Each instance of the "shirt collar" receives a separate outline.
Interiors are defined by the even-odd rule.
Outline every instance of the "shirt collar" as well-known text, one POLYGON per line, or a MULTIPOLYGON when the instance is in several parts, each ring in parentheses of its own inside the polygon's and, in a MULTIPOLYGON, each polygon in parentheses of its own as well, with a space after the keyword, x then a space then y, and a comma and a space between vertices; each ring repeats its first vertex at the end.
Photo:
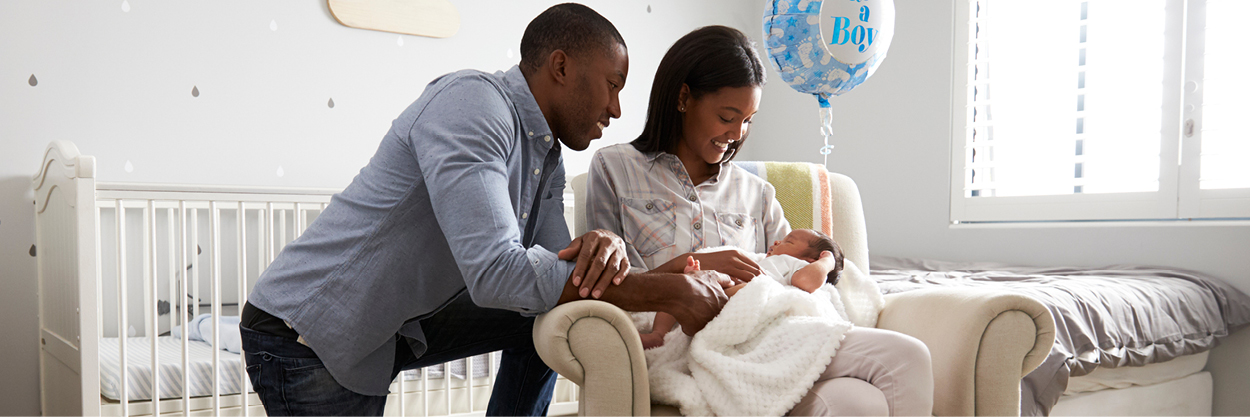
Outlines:
MULTIPOLYGON (((685 173, 684 166, 678 157, 674 154, 662 151, 654 152, 642 152, 643 157, 647 162, 652 163, 667 155, 666 159, 669 163, 671 169, 676 173, 685 173)), ((707 180, 709 184, 714 184, 725 178, 729 171, 731 162, 726 161, 720 164, 720 168, 717 173, 707 180)))
POLYGON ((506 93, 509 98, 514 104, 519 115, 524 136, 531 139, 538 139, 552 134, 540 107, 539 107, 519 66, 514 66, 503 74, 503 77, 506 93))

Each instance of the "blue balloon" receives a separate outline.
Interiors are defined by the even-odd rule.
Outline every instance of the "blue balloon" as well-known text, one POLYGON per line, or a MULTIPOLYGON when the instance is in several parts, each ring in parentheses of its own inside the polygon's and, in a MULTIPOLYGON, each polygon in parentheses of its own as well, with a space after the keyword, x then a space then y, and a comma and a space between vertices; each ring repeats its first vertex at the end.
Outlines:
POLYGON ((873 74, 885 56, 893 35, 894 9, 892 0, 767 0, 763 19, 763 33, 768 57, 788 84, 797 91, 816 95, 821 107, 829 107, 829 98, 849 91, 861 84, 873 74))

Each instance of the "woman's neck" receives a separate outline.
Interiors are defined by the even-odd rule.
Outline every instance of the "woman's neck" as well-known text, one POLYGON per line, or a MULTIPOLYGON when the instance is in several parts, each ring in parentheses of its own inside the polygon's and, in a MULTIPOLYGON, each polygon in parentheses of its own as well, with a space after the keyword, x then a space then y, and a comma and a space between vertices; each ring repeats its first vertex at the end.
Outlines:
POLYGON ((687 148, 683 146, 678 146, 675 152, 670 152, 678 157, 694 185, 699 185, 714 176, 719 172, 719 165, 713 164, 709 164, 698 155, 687 148))

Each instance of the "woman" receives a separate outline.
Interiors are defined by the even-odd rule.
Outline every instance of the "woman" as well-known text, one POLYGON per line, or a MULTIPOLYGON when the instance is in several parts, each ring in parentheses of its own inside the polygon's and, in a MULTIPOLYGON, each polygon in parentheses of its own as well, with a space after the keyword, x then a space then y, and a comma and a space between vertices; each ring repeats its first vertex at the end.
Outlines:
MULTIPOLYGON (((710 253, 690 253, 701 248, 731 245, 746 251, 762 252, 791 231, 770 184, 728 162, 740 148, 759 104, 765 71, 749 39, 736 29, 711 25, 694 31, 677 41, 662 59, 654 80, 644 132, 631 143, 607 147, 594 154, 588 179, 587 226, 617 232, 626 242, 631 266, 641 269, 682 273, 688 255, 696 258, 704 269, 715 269, 744 282, 759 274, 759 267, 736 249, 710 253)), ((890 331, 858 327, 848 331, 832 361, 811 390, 789 413, 795 415, 931 415, 933 388, 931 364, 927 348, 913 337, 890 331)))

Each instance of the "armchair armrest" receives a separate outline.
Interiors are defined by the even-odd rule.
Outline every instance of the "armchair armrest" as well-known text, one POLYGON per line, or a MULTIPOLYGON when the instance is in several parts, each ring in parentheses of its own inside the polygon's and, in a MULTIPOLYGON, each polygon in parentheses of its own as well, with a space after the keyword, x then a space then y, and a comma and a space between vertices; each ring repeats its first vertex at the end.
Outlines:
POLYGON ((579 386, 579 415, 612 416, 649 416, 651 408, 646 364, 640 337, 628 314, 616 306, 598 300, 580 300, 561 305, 536 318, 533 331, 535 348, 540 356, 553 370, 579 386))
POLYGON ((1051 314, 1038 300, 1019 294, 965 287, 956 289, 929 289, 909 291, 885 296, 885 306, 879 317, 878 328, 897 331, 918 338, 927 345, 931 353, 935 380, 934 413, 939 416, 954 415, 1018 415, 1020 400, 1019 381, 1042 362, 1049 353, 1054 342, 1055 326, 1051 314))

